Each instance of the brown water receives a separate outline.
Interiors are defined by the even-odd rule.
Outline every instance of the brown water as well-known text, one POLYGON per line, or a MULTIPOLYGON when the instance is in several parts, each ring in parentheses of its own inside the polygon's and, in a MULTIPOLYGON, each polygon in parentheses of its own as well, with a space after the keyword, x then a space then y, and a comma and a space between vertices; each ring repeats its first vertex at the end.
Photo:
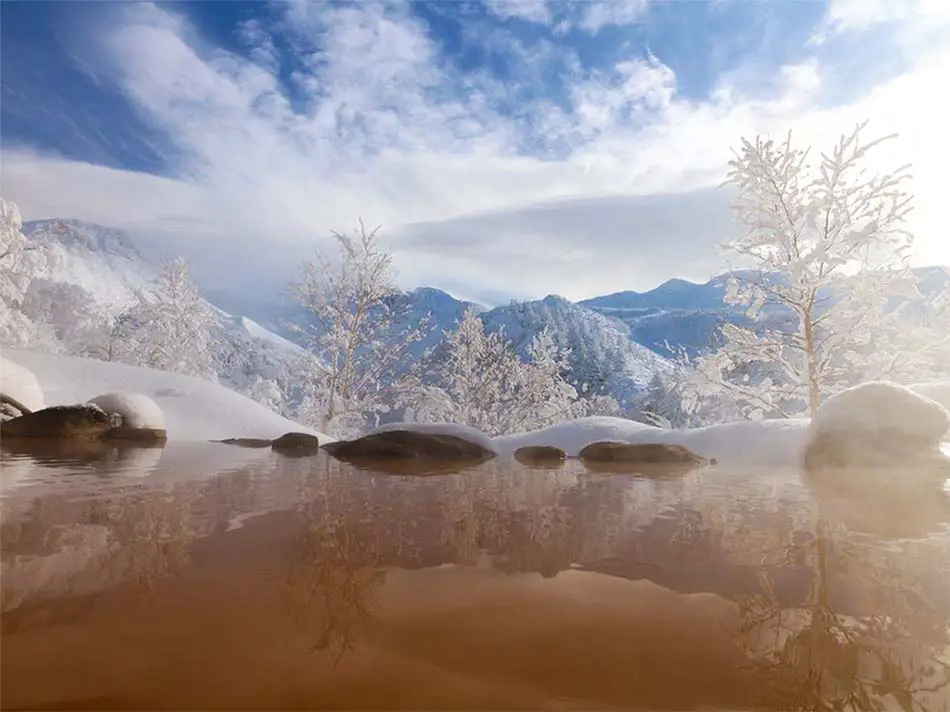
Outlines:
POLYGON ((297 460, 224 446, 171 444, 163 451, 141 451, 82 461, 3 455, 2 538, 2 707, 6 709, 915 709, 946 710, 950 587, 946 508, 930 498, 902 501, 865 494, 816 498, 794 472, 728 472, 712 469, 667 479, 591 475, 575 462, 555 470, 530 470, 502 459, 460 474, 412 479, 353 470, 325 457, 297 460))

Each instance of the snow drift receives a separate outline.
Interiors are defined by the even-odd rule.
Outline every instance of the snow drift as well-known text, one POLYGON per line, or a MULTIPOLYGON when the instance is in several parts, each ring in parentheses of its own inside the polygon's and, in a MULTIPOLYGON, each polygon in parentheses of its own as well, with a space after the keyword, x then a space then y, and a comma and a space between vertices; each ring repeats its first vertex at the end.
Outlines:
POLYGON ((332 441, 330 437, 282 417, 256 402, 222 386, 197 378, 140 367, 82 358, 47 354, 17 349, 4 349, 4 364, 8 361, 33 374, 38 381, 47 405, 58 405, 83 403, 104 394, 123 392, 143 394, 153 401, 164 415, 165 428, 169 440, 188 441, 218 440, 229 438, 274 438, 291 431, 314 434, 323 442, 332 441))

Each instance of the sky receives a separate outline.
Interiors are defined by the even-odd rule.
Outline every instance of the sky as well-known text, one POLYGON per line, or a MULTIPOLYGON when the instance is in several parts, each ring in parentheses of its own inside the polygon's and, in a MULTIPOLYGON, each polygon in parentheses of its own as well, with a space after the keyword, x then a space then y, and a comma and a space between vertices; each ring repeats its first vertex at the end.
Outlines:
POLYGON ((6 0, 0 4, 0 122, 3 153, 0 187, 28 219, 72 217, 130 230, 149 257, 179 252, 190 258, 203 287, 248 295, 277 293, 315 249, 330 247, 330 231, 377 224, 403 286, 430 285, 485 304, 557 294, 574 300, 626 289, 647 290, 674 276, 701 281, 730 266, 718 245, 738 232, 722 182, 739 141, 763 134, 824 150, 866 118, 870 137, 898 132, 872 159, 874 169, 912 163, 918 264, 950 263, 950 246, 941 209, 950 159, 942 89, 950 72, 950 3, 942 0, 470 0, 322 2, 74 2, 6 0))

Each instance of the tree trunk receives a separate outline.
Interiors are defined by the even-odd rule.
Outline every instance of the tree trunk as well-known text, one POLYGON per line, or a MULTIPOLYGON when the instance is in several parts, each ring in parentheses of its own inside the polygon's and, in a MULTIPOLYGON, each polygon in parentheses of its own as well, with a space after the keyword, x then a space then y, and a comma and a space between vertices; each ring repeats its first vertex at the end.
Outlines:
POLYGON ((805 344, 806 375, 808 391, 808 410, 810 418, 814 416, 820 404, 820 398, 819 377, 816 371, 817 355, 815 351, 814 328, 810 309, 805 315, 803 321, 805 344))

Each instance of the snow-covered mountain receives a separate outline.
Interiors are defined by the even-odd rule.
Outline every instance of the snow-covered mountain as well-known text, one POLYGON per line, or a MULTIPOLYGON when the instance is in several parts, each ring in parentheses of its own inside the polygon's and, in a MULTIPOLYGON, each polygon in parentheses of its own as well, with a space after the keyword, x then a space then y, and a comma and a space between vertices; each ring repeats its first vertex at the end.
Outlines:
MULTIPOLYGON (((34 283, 39 282, 73 285, 84 290, 99 313, 114 318, 136 303, 139 294, 147 296, 153 293, 158 270, 145 259, 122 231, 76 220, 55 219, 24 223, 22 231, 28 244, 20 267, 34 283)), ((213 336, 213 356, 218 377, 226 384, 240 391, 246 391, 259 379, 275 379, 287 371, 286 365, 304 353, 300 346, 268 330, 251 319, 227 313, 206 301, 205 306, 217 314, 220 327, 213 336)))
POLYGON ((23 223, 23 233, 33 245, 42 249, 27 255, 33 269, 33 276, 81 287, 90 293, 98 304, 112 313, 116 313, 135 303, 137 290, 148 293, 156 270, 144 260, 123 232, 78 220, 53 219, 23 223))
POLYGON ((597 393, 614 396, 622 403, 629 403, 636 394, 643 391, 657 372, 667 372, 671 366, 667 360, 630 338, 629 330, 623 322, 558 296, 551 295, 541 300, 499 307, 480 315, 489 331, 503 329, 505 334, 522 353, 526 350, 533 337, 543 329, 547 328, 558 346, 570 350, 569 365, 572 379, 579 384, 585 384, 597 393))
MULTIPOLYGON (((414 346, 411 357, 417 357, 440 340, 444 332, 452 329, 467 309, 475 309, 489 330, 502 329, 522 352, 542 328, 550 329, 557 345, 571 350, 571 379, 626 401, 647 385, 654 373, 671 368, 667 357, 682 348, 689 354, 716 345, 719 327, 725 322, 748 323, 743 310, 724 303, 727 275, 721 275, 701 284, 675 278, 647 292, 625 291, 573 303, 558 296, 490 309, 457 299, 442 290, 422 286, 401 296, 408 301, 406 318, 414 325, 428 319, 429 337, 414 346)), ((44 248, 29 257, 34 276, 82 287, 105 309, 116 314, 134 302, 138 291, 148 293, 156 272, 121 231, 75 220, 54 219, 25 223, 22 230, 32 244, 44 248)), ((287 324, 306 322, 308 314, 281 295, 268 296, 245 293, 240 296, 205 294, 220 316, 227 337, 221 345, 221 361, 240 370, 233 378, 271 377, 285 360, 297 357, 302 351, 287 324)), ((940 289, 950 278, 942 268, 922 268, 916 271, 922 292, 940 289)))

